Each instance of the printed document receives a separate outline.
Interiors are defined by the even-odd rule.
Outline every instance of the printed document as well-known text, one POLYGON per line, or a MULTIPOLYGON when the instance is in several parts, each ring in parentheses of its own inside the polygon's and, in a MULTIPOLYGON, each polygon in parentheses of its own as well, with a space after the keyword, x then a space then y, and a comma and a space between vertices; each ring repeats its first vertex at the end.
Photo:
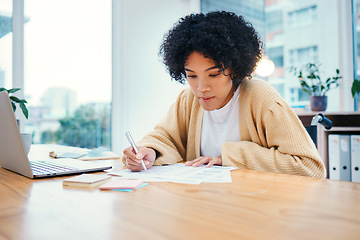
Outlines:
POLYGON ((230 171, 236 169, 235 167, 213 166, 207 169, 205 165, 198 167, 185 166, 185 164, 181 163, 174 164, 161 166, 153 166, 149 169, 147 171, 143 170, 139 172, 132 172, 128 169, 116 172, 111 172, 112 175, 121 176, 125 178, 137 179, 141 179, 147 182, 173 182, 180 183, 199 184, 203 182, 232 182, 230 171))

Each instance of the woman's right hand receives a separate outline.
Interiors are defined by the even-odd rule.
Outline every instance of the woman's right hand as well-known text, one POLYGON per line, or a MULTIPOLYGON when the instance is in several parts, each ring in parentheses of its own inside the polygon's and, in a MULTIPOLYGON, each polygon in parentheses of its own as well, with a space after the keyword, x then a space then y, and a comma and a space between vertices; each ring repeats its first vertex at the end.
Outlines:
POLYGON ((131 170, 131 171, 136 172, 140 171, 144 169, 141 163, 141 159, 142 159, 147 169, 151 168, 156 158, 156 153, 154 149, 143 147, 138 147, 138 153, 136 154, 133 148, 131 146, 125 149, 124 148, 123 154, 125 155, 126 163, 126 167, 131 170))

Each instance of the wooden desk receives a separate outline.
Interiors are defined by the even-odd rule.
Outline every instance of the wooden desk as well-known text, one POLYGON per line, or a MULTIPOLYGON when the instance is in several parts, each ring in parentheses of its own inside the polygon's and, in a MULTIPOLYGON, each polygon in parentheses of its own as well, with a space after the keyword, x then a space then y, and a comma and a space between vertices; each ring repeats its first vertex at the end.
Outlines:
MULTIPOLYGON (((62 177, 39 180, 32 180, 0 168, 0 239, 203 239, 320 239, 360 239, 360 184, 340 181, 313 179, 313 178, 244 170, 237 170, 232 172, 233 183, 205 183, 197 185, 170 183, 151 183, 145 187, 133 192, 101 191, 93 189, 62 187, 62 177)), ((117 159, 114 163, 116 169, 122 169, 122 162, 117 159)))

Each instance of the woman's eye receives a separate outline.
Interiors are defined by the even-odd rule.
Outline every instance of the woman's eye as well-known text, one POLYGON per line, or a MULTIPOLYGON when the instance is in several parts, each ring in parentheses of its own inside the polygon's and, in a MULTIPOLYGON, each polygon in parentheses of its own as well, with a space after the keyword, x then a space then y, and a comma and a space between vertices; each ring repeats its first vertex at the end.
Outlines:
POLYGON ((188 75, 187 78, 196 78, 198 76, 194 75, 188 75))
POLYGON ((221 74, 219 73, 221 72, 214 74, 209 74, 210 77, 215 77, 221 74))

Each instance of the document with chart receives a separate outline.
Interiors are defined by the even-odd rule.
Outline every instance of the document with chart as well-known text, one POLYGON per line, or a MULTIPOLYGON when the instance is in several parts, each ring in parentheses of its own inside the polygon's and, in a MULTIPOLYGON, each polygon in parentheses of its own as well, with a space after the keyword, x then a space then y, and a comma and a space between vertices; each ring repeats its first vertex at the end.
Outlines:
POLYGON ((148 182, 174 182, 178 183, 199 184, 203 182, 232 182, 231 177, 230 171, 236 169, 235 167, 213 166, 209 168, 206 168, 205 165, 198 167, 192 167, 186 166, 182 163, 178 163, 176 164, 167 165, 161 166, 154 166, 146 171, 132 172, 128 169, 120 171, 109 173, 112 175, 120 176, 126 178, 141 179, 148 182))

